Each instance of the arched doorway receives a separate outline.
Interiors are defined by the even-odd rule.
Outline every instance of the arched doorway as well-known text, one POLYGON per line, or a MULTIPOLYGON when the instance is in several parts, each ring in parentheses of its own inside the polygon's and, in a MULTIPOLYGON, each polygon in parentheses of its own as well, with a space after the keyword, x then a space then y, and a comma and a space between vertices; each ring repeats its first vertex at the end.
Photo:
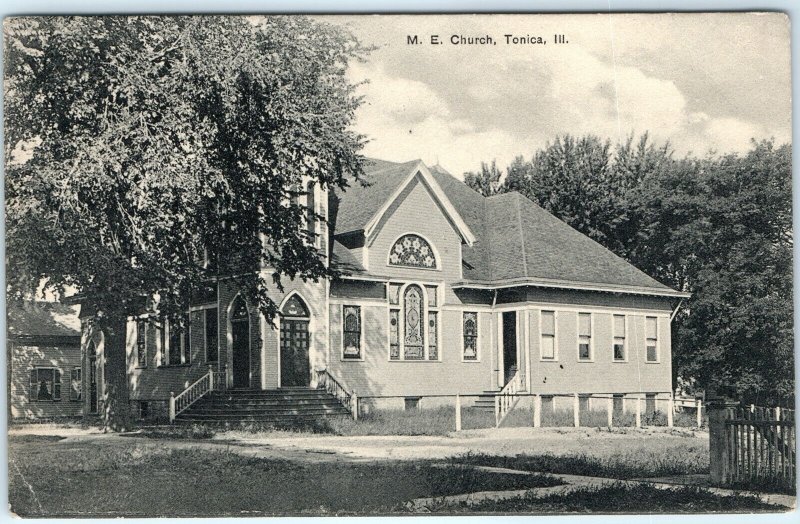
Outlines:
POLYGON ((232 305, 230 312, 230 320, 232 340, 231 350, 232 358, 232 388, 249 388, 251 384, 250 341, 250 322, 249 313, 245 301, 241 296, 237 296, 232 305))
POLYGON ((310 314, 306 305, 300 297, 296 294, 289 297, 281 309, 280 371, 280 377, 281 387, 297 387, 310 386, 310 372, 309 349, 310 344, 309 327, 310 314))
POLYGON ((90 340, 87 348, 89 380, 88 385, 88 397, 89 405, 88 409, 90 414, 96 414, 98 411, 98 394, 97 371, 97 349, 94 340, 90 340))

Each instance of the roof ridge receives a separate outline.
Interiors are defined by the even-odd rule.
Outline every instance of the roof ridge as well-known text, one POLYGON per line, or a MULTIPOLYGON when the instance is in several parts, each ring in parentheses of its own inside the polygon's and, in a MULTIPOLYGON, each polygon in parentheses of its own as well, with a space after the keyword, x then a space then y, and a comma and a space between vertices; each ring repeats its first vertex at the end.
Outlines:
POLYGON ((517 223, 519 230, 521 245, 522 261, 523 269, 525 277, 528 277, 529 275, 527 264, 526 248, 525 243, 525 231, 522 224, 521 211, 520 194, 518 193, 515 199, 517 215, 517 223))

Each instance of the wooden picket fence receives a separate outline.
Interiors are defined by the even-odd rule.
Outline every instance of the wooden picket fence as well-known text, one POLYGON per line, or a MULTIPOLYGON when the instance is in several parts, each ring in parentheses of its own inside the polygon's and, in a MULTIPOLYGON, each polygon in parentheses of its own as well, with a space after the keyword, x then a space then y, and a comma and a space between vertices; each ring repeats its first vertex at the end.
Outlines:
POLYGON ((796 435, 794 410, 783 408, 768 408, 753 406, 743 406, 731 410, 725 423, 726 439, 726 456, 728 477, 727 482, 733 484, 754 484, 772 483, 793 486, 796 478, 796 457, 795 453, 796 435))

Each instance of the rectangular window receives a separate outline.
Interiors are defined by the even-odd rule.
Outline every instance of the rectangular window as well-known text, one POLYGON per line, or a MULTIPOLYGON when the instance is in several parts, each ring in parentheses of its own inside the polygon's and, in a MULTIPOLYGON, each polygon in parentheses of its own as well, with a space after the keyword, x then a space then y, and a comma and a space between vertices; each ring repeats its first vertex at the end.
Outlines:
POLYGON ((426 288, 427 295, 428 307, 437 307, 437 303, 438 299, 437 295, 438 289, 436 286, 432 286, 428 285, 426 288))
POLYGON ((191 340, 191 330, 190 315, 186 316, 183 327, 177 323, 171 323, 165 319, 163 327, 160 331, 161 351, 160 365, 163 366, 167 365, 172 366, 190 364, 191 340))
POLYGON ((478 356, 477 352, 478 348, 477 342, 478 336, 478 317, 477 312, 463 312, 463 360, 468 361, 478 361, 478 356))
POLYGON ((578 358, 582 361, 591 361, 592 359, 591 335, 592 327, 592 318, 590 313, 578 313, 578 358))
POLYGON ((53 368, 33 368, 30 374, 30 397, 31 401, 57 401, 61 400, 61 375, 60 370, 53 368))
POLYGON ((389 303, 392 305, 399 305, 399 293, 401 286, 401 284, 391 283, 388 285, 389 303))
POLYGON ((658 354, 657 317, 646 317, 646 356, 647 362, 658 362, 659 357, 658 354))
POLYGON ((141 319, 137 321, 137 367, 142 368, 147 367, 147 322, 141 319))
POLYGON ((361 310, 360 306, 349 306, 345 305, 343 308, 343 358, 350 360, 358 360, 362 358, 361 339, 361 310))
POLYGON ((206 362, 217 362, 218 358, 218 309, 215 308, 204 309, 205 344, 206 358, 206 362))
POLYGON ((555 311, 542 311, 541 316, 541 359, 552 360, 556 359, 555 350, 555 340, 556 334, 555 315, 555 311))
POLYGON ((622 361, 626 360, 625 333, 626 325, 626 320, 624 315, 613 315, 613 359, 616 361, 622 361))
POLYGON ((167 358, 168 350, 167 327, 166 320, 159 325, 157 329, 160 352, 159 353, 159 366, 166 366, 168 362, 167 358))
POLYGON ((80 367, 75 367, 71 370, 70 383, 70 401, 80 401, 82 397, 82 371, 80 367))
POLYGON ((432 310, 429 314, 429 326, 428 341, 429 345, 428 358, 430 360, 438 360, 438 313, 432 310))
POLYGON ((390 360, 399 360, 400 356, 399 343, 399 310, 392 309, 389 316, 390 348, 390 360))

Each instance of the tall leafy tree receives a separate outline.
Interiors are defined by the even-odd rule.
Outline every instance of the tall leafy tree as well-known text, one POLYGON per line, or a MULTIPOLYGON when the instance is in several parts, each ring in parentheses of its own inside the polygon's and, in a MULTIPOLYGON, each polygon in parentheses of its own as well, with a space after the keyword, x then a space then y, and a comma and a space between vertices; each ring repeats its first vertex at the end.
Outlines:
POLYGON ((104 416, 109 429, 122 429, 129 425, 125 348, 125 318, 146 309, 179 322, 190 293, 210 277, 197 261, 207 254, 219 273, 231 276, 248 299, 270 318, 277 310, 268 293, 271 288, 281 288, 281 278, 321 279, 332 274, 303 224, 307 211, 295 202, 309 180, 323 186, 346 187, 345 174, 361 175, 363 137, 350 130, 359 101, 345 75, 347 63, 361 58, 366 51, 351 34, 333 26, 301 17, 76 17, 14 18, 5 22, 5 107, 7 294, 12 299, 29 293, 44 279, 48 287, 60 292, 70 285, 84 295, 105 338, 109 397, 104 416))
POLYGON ((794 389, 792 312, 791 148, 787 145, 777 147, 770 141, 756 143, 746 155, 730 155, 677 162, 645 180, 632 194, 628 203, 642 219, 639 240, 629 256, 635 264, 666 283, 693 293, 676 322, 675 367, 682 375, 694 378, 704 387, 752 402, 777 402, 791 397, 794 389))
POLYGON ((464 180, 467 185, 484 196, 492 196, 501 192, 501 182, 502 172, 497 167, 496 160, 493 160, 490 165, 484 162, 481 163, 481 168, 479 172, 469 172, 464 174, 464 180))

